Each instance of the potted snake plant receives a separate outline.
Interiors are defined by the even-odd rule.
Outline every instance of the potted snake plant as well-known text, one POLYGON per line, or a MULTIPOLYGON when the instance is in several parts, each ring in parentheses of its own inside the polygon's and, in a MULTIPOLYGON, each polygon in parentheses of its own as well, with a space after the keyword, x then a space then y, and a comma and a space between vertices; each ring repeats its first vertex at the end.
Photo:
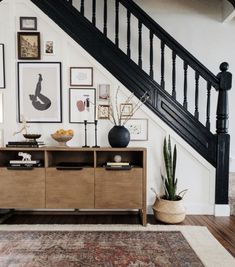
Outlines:
POLYGON ((169 135, 168 142, 166 136, 164 142, 163 151, 166 175, 161 174, 163 184, 164 192, 163 196, 158 196, 155 190, 151 189, 156 193, 156 199, 154 204, 152 208, 153 208, 154 215, 157 220, 167 223, 178 223, 182 222, 185 218, 185 209, 182 202, 183 197, 187 190, 184 190, 178 193, 177 192, 177 186, 178 180, 175 175, 176 173, 177 153, 177 149, 175 144, 173 154, 172 156, 171 140, 169 135))

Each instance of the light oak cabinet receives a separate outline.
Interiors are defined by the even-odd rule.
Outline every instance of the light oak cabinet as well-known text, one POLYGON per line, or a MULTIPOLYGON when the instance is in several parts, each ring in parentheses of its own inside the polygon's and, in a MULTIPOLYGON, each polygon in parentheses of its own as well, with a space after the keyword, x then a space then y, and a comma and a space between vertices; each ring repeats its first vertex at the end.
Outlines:
POLYGON ((106 209, 138 209, 142 218, 143 225, 147 224, 146 213, 146 148, 91 148, 48 147, 44 148, 0 148, 0 208, 25 209, 106 209), (33 159, 37 159, 42 162, 42 166, 33 168, 32 170, 11 170, 7 169, 10 159, 17 159, 19 151, 30 153, 33 159), (121 155, 123 161, 129 162, 133 167, 129 170, 106 170, 105 166, 106 162, 113 161, 114 155, 121 155), (67 166, 71 162, 78 167, 74 169, 67 166))

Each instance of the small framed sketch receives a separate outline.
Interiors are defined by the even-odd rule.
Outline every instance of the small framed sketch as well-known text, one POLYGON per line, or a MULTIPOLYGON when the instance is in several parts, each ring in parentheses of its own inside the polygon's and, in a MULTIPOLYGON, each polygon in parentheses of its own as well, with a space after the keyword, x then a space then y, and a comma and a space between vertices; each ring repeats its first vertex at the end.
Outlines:
POLYGON ((62 99, 61 95, 62 91, 61 72, 61 62, 18 62, 18 114, 19 122, 22 122, 21 113, 27 118, 27 122, 34 123, 51 123, 62 122, 62 99))
POLYGON ((99 84, 98 89, 98 96, 99 100, 109 100, 110 98, 110 84, 99 84))
POLYGON ((98 105, 98 119, 109 119, 110 117, 110 105, 98 105))
POLYGON ((71 67, 70 70, 70 85, 73 86, 93 86, 93 68, 91 67, 71 67))
POLYGON ((44 42, 43 50, 45 55, 55 55, 55 43, 56 42, 47 40, 45 41, 44 42))
POLYGON ((5 88, 5 59, 4 48, 4 44, 0 44, 0 88, 5 88))
POLYGON ((129 130, 130 134, 130 140, 135 141, 147 141, 148 139, 148 119, 131 119, 126 122, 125 127, 129 130))
POLYGON ((120 106, 120 110, 121 118, 129 117, 133 115, 133 104, 131 103, 121 103, 120 106))
POLYGON ((40 59, 41 54, 40 51, 40 33, 38 32, 18 32, 18 59, 29 60, 35 60, 40 59))
POLYGON ((89 123, 94 123, 96 116, 96 95, 95 88, 89 88, 91 89, 83 88, 70 88, 69 95, 69 122, 72 123, 84 123, 84 119, 85 120, 89 123))
POLYGON ((20 30, 37 30, 37 18, 35 17, 20 17, 20 30))

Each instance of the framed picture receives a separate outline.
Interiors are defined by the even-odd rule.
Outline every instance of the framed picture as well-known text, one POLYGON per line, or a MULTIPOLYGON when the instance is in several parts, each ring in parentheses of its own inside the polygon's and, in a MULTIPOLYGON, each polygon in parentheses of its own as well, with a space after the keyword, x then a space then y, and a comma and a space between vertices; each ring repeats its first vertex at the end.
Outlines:
POLYGON ((109 119, 110 117, 110 105, 98 105, 98 119, 109 119))
POLYGON ((18 62, 18 114, 19 122, 21 122, 21 115, 27 118, 27 122, 36 123, 51 123, 62 122, 62 114, 61 91, 61 62, 18 62))
POLYGON ((98 96, 99 100, 109 100, 110 98, 110 84, 99 84, 98 89, 98 96))
POLYGON ((70 88, 69 95, 69 122, 72 123, 84 123, 84 119, 85 120, 89 123, 94 123, 96 116, 96 95, 95 88, 89 88, 91 89, 83 88, 70 88))
POLYGON ((18 32, 18 59, 33 60, 40 59, 41 54, 40 51, 40 33, 38 32, 18 32))
POLYGON ((133 112, 133 104, 131 103, 121 103, 120 106, 120 111, 121 117, 127 117, 132 116, 133 112))
POLYGON ((93 86, 93 68, 91 67, 71 67, 70 70, 70 85, 73 86, 93 86))
POLYGON ((3 123, 3 94, 4 93, 0 92, 0 123, 3 123))
POLYGON ((35 17, 20 17, 20 30, 37 30, 37 18, 35 17))
POLYGON ((44 41, 44 43, 43 50, 45 55, 55 55, 55 45, 54 41, 52 41, 46 40, 48 41, 44 41))
POLYGON ((5 88, 5 59, 4 48, 4 44, 0 44, 0 88, 5 88))
POLYGON ((130 140, 135 141, 144 141, 148 140, 148 119, 131 119, 126 122, 125 127, 129 130, 130 134, 130 140))

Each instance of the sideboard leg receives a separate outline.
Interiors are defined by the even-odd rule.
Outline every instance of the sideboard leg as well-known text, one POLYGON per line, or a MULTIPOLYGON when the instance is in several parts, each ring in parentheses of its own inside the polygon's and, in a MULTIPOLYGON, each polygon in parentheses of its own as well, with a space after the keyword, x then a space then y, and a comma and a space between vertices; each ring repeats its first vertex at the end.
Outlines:
POLYGON ((142 224, 143 226, 147 226, 147 217, 146 210, 144 209, 140 209, 139 212, 141 218, 142 224))

